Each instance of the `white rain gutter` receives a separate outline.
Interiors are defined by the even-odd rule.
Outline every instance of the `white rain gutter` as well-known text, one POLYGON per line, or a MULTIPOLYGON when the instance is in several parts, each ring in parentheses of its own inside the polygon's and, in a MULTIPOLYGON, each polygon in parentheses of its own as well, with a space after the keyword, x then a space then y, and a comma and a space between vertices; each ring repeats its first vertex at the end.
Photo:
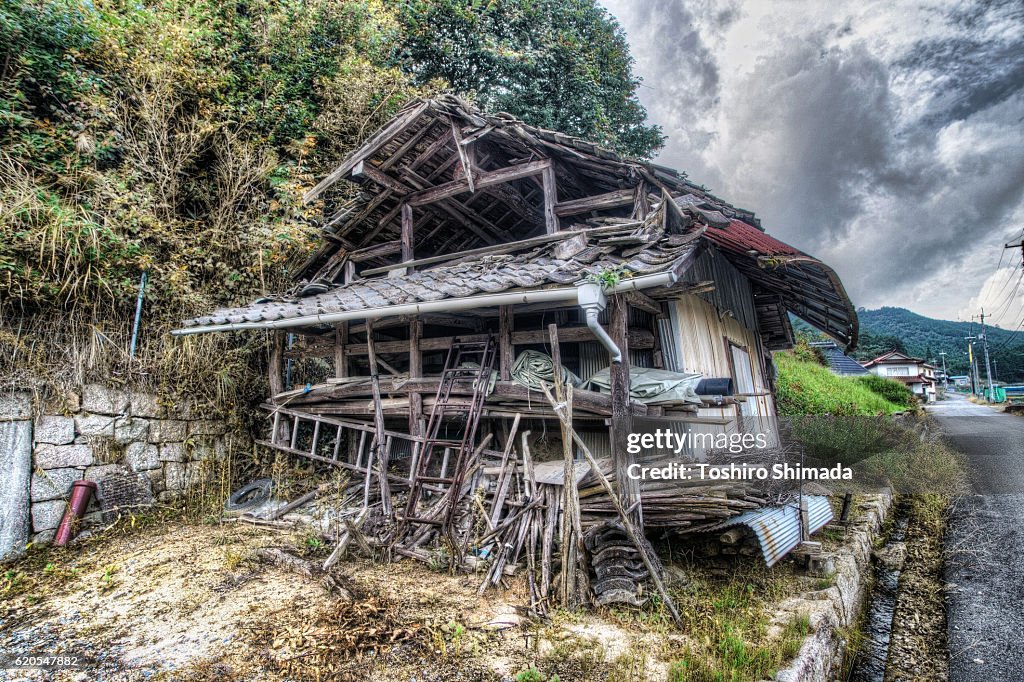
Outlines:
MULTIPOLYGON (((558 287, 560 288, 478 295, 409 304, 402 304, 349 311, 317 314, 279 320, 217 324, 176 329, 170 334, 178 336, 215 332, 266 329, 283 329, 356 320, 376 319, 384 317, 462 311, 478 308, 537 303, 552 303, 579 300, 580 293, 577 286, 558 287)), ((672 285, 677 277, 671 272, 660 273, 629 278, 605 290, 608 294, 672 285)), ((611 349, 599 334, 602 344, 611 349)), ((604 331, 598 324, 597 328, 606 338, 604 331)))

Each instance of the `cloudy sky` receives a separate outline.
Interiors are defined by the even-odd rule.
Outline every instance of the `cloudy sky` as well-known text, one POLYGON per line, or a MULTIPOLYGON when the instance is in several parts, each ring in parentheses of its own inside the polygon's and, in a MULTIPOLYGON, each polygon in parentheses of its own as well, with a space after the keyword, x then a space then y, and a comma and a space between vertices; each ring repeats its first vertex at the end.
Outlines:
POLYGON ((871 308, 893 304, 933 317, 968 319, 984 305, 1002 327, 1016 328, 1024 316, 1024 282, 1011 297, 1021 278, 1021 254, 1001 248, 1024 230, 1024 4, 1019 0, 984 2, 797 1, 603 0, 627 32, 643 83, 639 94, 652 119, 670 138, 658 161, 682 170, 732 203, 755 211, 769 232, 828 262, 838 271, 856 305, 871 308))

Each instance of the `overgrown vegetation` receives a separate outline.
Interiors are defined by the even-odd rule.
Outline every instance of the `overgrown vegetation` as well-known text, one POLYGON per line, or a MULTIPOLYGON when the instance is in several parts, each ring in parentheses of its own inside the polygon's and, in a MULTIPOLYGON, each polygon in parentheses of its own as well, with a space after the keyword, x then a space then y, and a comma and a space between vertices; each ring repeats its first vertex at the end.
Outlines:
POLYGON ((837 376, 820 364, 789 353, 779 353, 774 357, 778 373, 776 385, 779 416, 821 415, 864 416, 886 415, 906 410, 910 405, 894 402, 874 391, 867 383, 851 378, 837 376))
POLYGON ((371 0, 348 0, 133 3, 122 0, 1 0, 0 5, 0 243, 0 366, 5 382, 23 384, 41 376, 51 388, 96 379, 146 384, 169 395, 227 407, 265 394, 261 378, 267 340, 258 334, 172 340, 166 332, 184 318, 287 286, 289 270, 314 241, 324 206, 302 206, 302 193, 409 100, 452 88, 494 108, 506 108, 536 124, 559 127, 642 156, 660 145, 660 133, 644 125, 626 43, 614 21, 591 0, 568 3, 451 3, 440 0, 397 4, 371 0), (137 358, 127 357, 134 309, 142 272, 148 273, 137 358), (431 42, 443 28, 444 41, 431 42))

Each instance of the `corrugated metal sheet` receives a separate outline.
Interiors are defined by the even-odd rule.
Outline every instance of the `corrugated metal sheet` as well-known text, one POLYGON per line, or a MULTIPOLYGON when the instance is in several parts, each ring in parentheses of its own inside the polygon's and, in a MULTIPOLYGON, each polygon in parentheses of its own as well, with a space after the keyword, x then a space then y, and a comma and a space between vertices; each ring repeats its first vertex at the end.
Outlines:
POLYGON ((710 303, 723 313, 727 311, 745 327, 750 330, 757 330, 755 305, 749 279, 737 270, 723 255, 711 249, 700 255, 683 276, 684 281, 695 283, 710 280, 714 282, 715 289, 699 296, 710 303))
POLYGON ((678 327, 674 315, 674 305, 670 316, 657 319, 657 331, 662 349, 665 369, 677 372, 681 371, 682 364, 681 357, 675 331, 678 327))
POLYGON ((728 227, 724 229, 710 229, 707 234, 708 238, 727 249, 736 253, 745 254, 754 249, 761 255, 804 255, 801 251, 772 237, 765 232, 754 227, 740 220, 732 219, 728 227))
MULTIPOLYGON (((746 525, 753 531, 758 539, 766 564, 771 567, 799 545, 801 536, 801 527, 799 503, 795 502, 786 505, 761 509, 744 513, 709 528, 708 532, 722 530, 739 525, 746 525)), ((833 512, 827 496, 805 496, 808 508, 809 533, 814 533, 833 519, 833 512)))
POLYGON ((598 372, 608 367, 610 362, 608 350, 596 342, 584 342, 579 344, 578 357, 579 367, 578 376, 585 381, 598 372))

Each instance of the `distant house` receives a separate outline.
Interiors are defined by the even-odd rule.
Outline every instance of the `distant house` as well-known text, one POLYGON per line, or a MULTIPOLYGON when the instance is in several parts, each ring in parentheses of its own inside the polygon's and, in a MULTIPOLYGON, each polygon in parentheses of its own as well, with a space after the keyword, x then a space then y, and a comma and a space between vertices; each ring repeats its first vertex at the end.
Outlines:
POLYGON ((926 401, 935 399, 935 368, 921 359, 911 357, 897 351, 892 351, 870 361, 864 365, 867 370, 874 374, 902 382, 916 395, 926 401))
POLYGON ((866 368, 854 359, 844 353, 833 340, 811 342, 810 345, 821 350, 825 357, 831 371, 836 374, 843 376, 851 376, 864 375, 870 373, 866 368))
POLYGON ((957 390, 964 389, 969 389, 970 385, 970 377, 967 375, 953 375, 949 377, 949 381, 953 383, 957 390))

